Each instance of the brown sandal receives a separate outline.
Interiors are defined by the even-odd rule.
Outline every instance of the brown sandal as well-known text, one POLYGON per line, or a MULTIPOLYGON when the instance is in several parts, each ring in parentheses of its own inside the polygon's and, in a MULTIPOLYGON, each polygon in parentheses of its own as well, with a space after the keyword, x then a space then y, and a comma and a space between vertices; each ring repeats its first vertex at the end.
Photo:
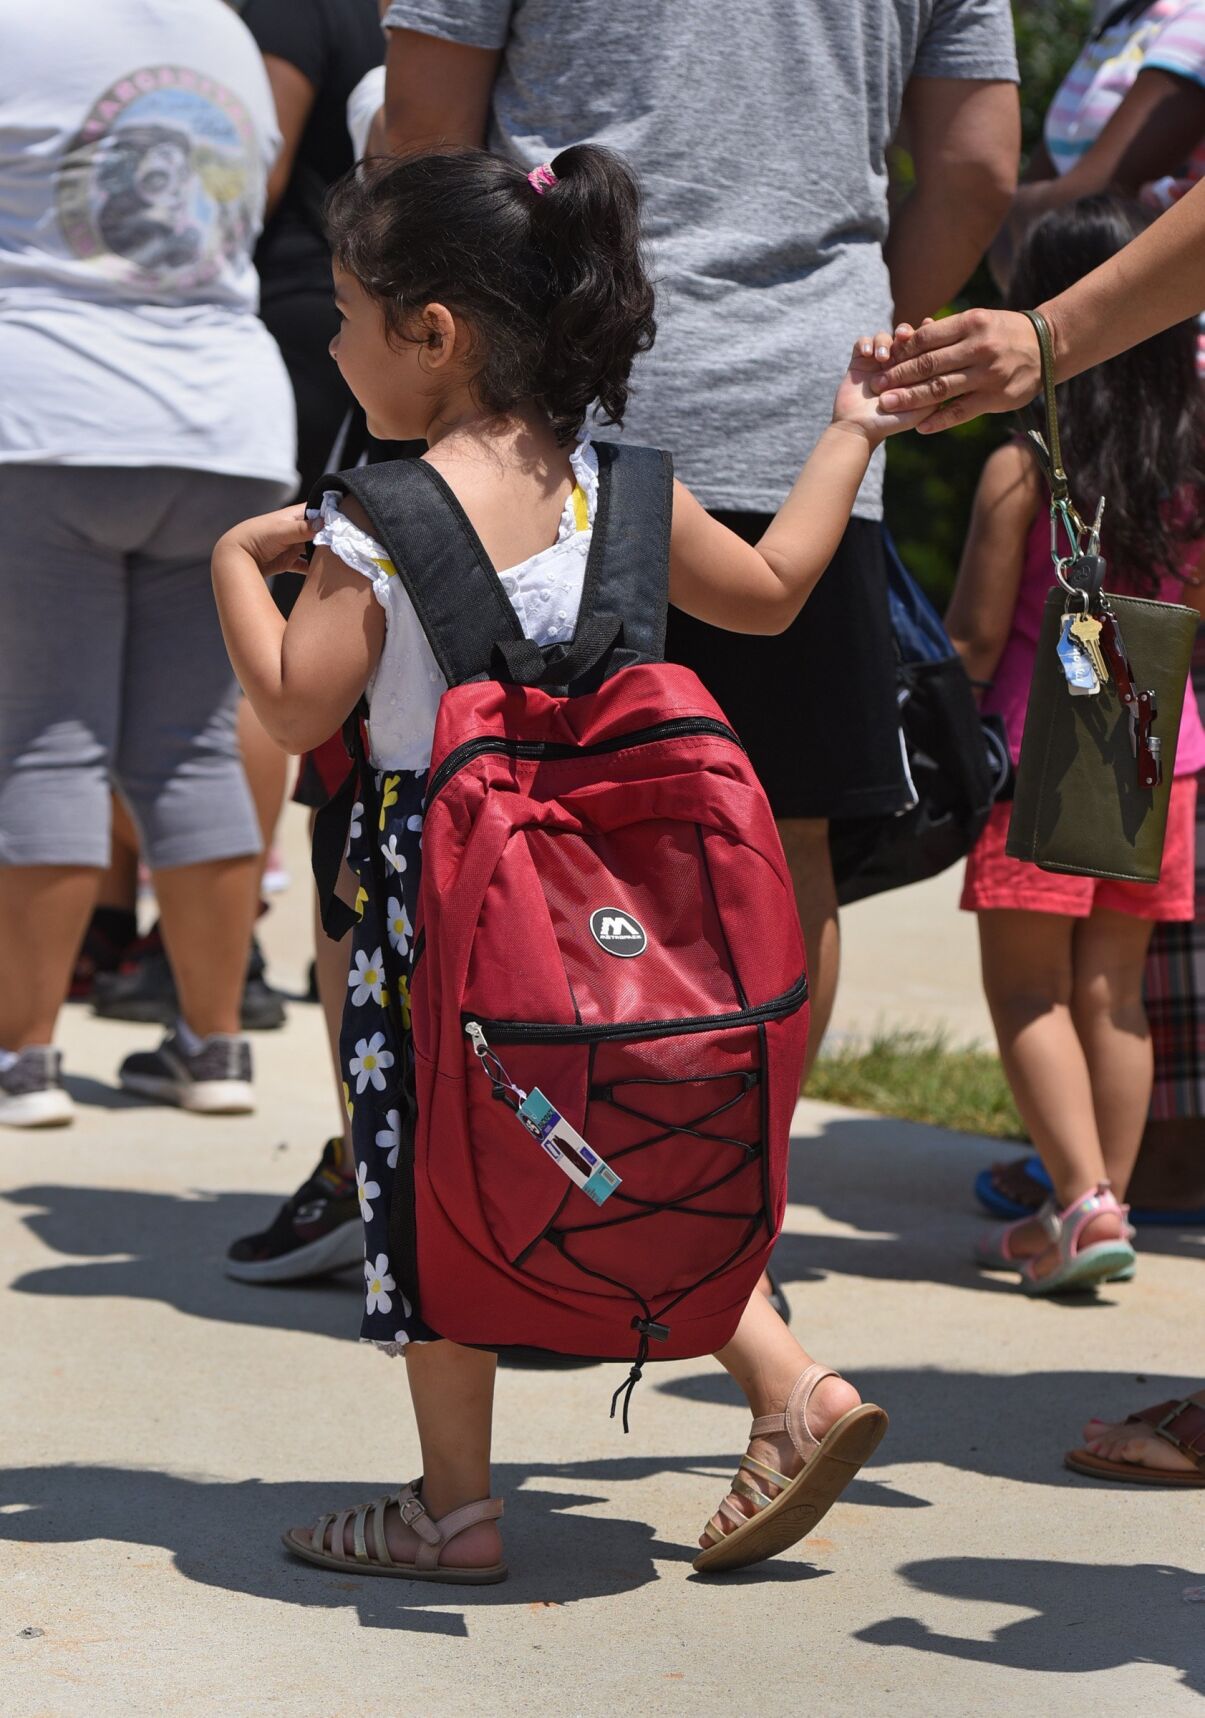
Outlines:
POLYGON ((504 1510, 501 1500, 488 1499, 461 1506, 437 1520, 428 1515, 419 1495, 421 1478, 392 1495, 323 1516, 308 1535, 290 1529, 281 1537, 288 1551, 320 1567, 365 1575, 378 1575, 459 1584, 492 1584, 506 1579, 509 1571, 504 1563, 478 1568, 441 1565, 443 1551, 461 1532, 481 1522, 499 1519, 504 1510), (421 1540, 415 1563, 396 1563, 389 1551, 384 1532, 386 1511, 390 1505, 396 1506, 404 1523, 412 1528, 421 1540), (343 1555, 344 1534, 349 1520, 353 1527, 354 1558, 343 1555), (370 1550, 366 1528, 371 1513, 374 1544, 370 1550))
POLYGON ((1101 1457, 1084 1447, 1068 1452, 1064 1459, 1067 1468, 1090 1477, 1119 1479, 1128 1483, 1180 1488, 1205 1488, 1205 1406, 1188 1399, 1162 1403, 1129 1416, 1124 1423, 1145 1424, 1194 1462, 1196 1469, 1180 1471, 1156 1468, 1140 1463, 1101 1457))
POLYGON ((811 1532, 880 1443, 890 1423, 884 1409, 864 1403, 844 1414, 819 1441, 807 1426, 807 1409, 816 1388, 825 1378, 841 1376, 830 1368, 813 1363, 796 1380, 785 1412, 754 1419, 751 1437, 786 1432, 805 1465, 792 1479, 746 1453, 730 1491, 754 1504, 754 1513, 748 1516, 726 1498, 705 1529, 712 1541, 694 1560, 695 1571, 710 1572, 746 1566, 772 1556, 794 1544, 811 1532), (767 1482, 777 1488, 771 1497, 763 1488, 767 1482))

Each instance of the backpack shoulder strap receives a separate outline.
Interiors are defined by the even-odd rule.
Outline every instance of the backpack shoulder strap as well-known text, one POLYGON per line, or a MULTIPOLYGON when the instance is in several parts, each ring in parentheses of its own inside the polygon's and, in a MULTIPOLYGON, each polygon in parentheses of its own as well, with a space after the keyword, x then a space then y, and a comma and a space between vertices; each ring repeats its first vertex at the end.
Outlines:
POLYGON ((672 517, 673 476, 672 457, 661 449, 595 442, 599 465, 599 496, 581 603, 579 626, 601 614, 615 615, 623 624, 624 664, 639 660, 659 662, 664 659, 669 583, 669 558, 672 517))
POLYGON ((418 459, 401 459, 323 476, 315 486, 314 497, 329 489, 352 495, 365 510, 375 535, 386 550, 411 601, 436 660, 449 685, 456 686, 487 674, 496 642, 524 638, 518 618, 470 522, 450 488, 429 463, 418 459))

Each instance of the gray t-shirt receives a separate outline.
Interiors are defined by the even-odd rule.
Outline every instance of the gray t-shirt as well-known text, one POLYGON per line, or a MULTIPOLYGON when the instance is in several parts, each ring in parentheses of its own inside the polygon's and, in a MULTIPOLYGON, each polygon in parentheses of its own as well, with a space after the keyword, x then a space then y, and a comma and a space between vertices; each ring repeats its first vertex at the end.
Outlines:
MULTIPOLYGON (((384 23, 455 42, 505 50, 493 97, 490 147, 532 166, 581 141, 601 142, 623 153, 641 174, 658 296, 658 335, 654 350, 638 361, 624 437, 671 449, 683 479, 710 508, 775 511, 831 416, 832 397, 856 337, 890 325, 892 299, 882 248, 888 225, 886 156, 910 76, 1015 80, 1017 73, 1009 0, 744 0, 732 7, 692 0, 673 5, 673 27, 649 0, 393 0, 384 23)), ((881 453, 860 495, 855 512, 871 519, 881 515, 881 453)))

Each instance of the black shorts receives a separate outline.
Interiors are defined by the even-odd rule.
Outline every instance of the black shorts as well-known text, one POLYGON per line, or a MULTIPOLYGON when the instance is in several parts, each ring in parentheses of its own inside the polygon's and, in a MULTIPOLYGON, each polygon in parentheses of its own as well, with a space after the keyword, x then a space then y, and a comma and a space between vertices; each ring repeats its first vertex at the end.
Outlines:
MULTIPOLYGON (((735 634, 716 629, 670 608, 666 658, 693 668, 740 734, 777 817, 823 819, 896 813, 909 801, 899 745, 895 666, 881 528, 877 522, 852 519, 829 566, 798 618, 784 634, 770 637, 735 634)), ((748 542, 756 542, 768 527, 770 515, 717 511, 712 515, 748 542)))

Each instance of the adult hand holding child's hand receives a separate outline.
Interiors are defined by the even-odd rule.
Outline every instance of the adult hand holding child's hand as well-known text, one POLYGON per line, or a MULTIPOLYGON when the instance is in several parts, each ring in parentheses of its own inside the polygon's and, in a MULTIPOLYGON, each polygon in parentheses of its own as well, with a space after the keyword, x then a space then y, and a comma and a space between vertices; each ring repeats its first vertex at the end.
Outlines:
POLYGON ((854 344, 849 370, 838 388, 834 403, 833 424, 862 432, 873 449, 891 435, 916 426, 924 419, 932 407, 891 412, 885 410, 874 385, 893 357, 893 335, 886 331, 880 331, 872 337, 860 337, 854 344))
POLYGON ((1040 355, 1036 335, 1027 318, 1016 312, 975 309, 937 321, 927 318, 918 330, 905 323, 896 328, 890 365, 871 384, 885 413, 892 417, 919 410, 923 418, 922 434, 935 433, 988 412, 1016 411, 1035 397, 1041 385, 1040 355))

